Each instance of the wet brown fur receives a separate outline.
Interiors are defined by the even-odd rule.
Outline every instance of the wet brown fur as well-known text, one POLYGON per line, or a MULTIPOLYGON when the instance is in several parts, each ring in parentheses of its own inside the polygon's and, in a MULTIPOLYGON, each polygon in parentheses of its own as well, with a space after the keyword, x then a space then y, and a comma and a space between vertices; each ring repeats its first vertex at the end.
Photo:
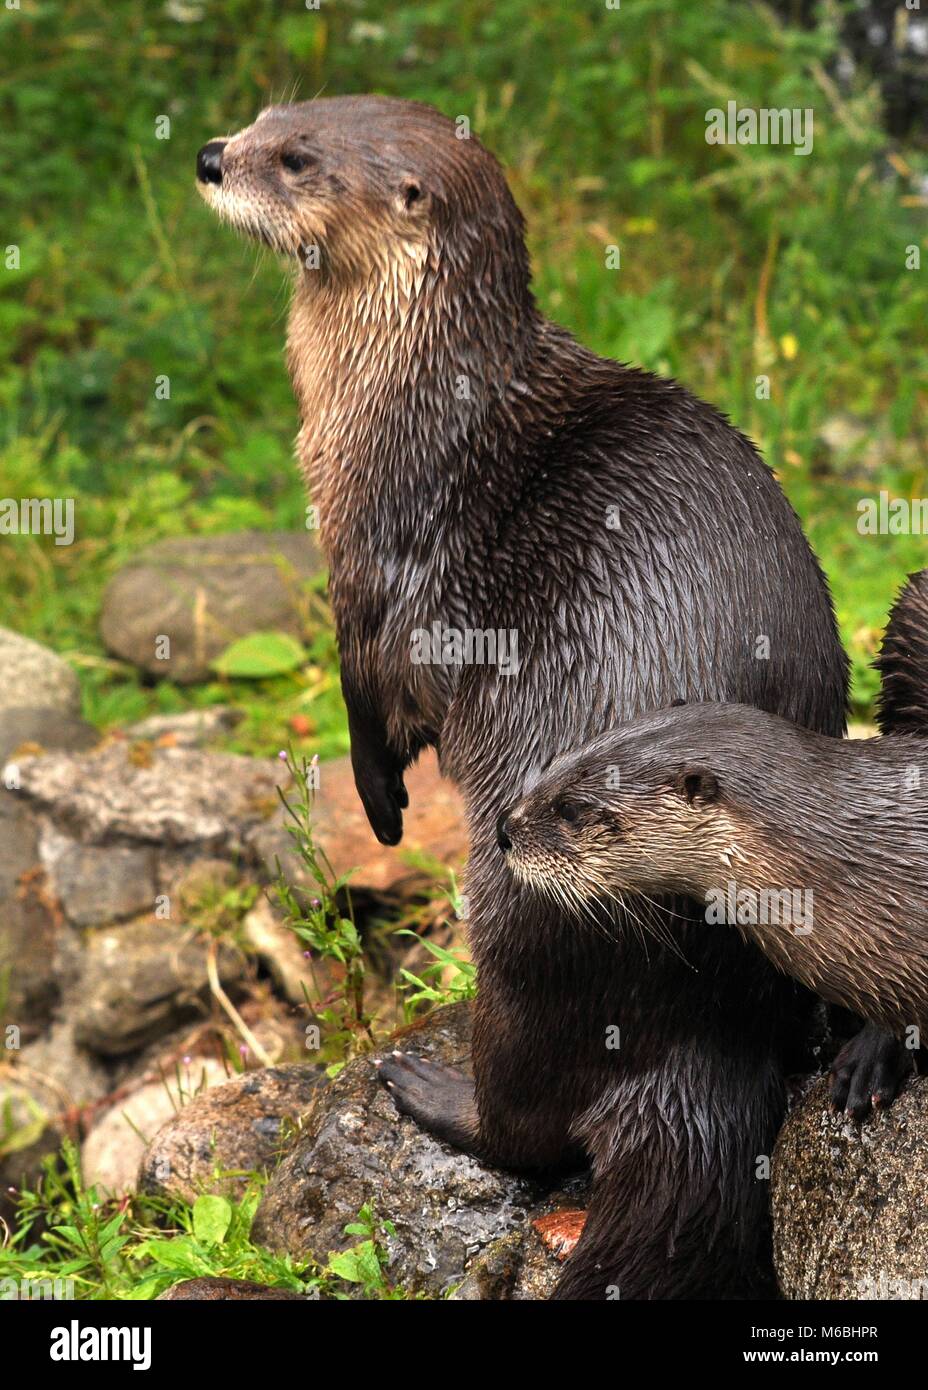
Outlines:
POLYGON ((770 1152, 784 1102, 784 1056, 796 1027, 793 988, 751 947, 708 938, 686 898, 652 908, 659 941, 620 907, 580 933, 561 907, 542 903, 504 869, 495 823, 541 766, 622 719, 680 697, 752 703, 831 735, 843 730, 847 670, 824 581, 791 510, 758 453, 721 415, 674 383, 596 356, 540 315, 531 294, 522 220, 496 159, 441 114, 420 105, 366 96, 273 108, 224 148, 222 189, 203 192, 225 218, 296 258, 288 356, 302 418, 297 451, 321 515, 358 790, 377 836, 394 844, 402 832, 403 770, 427 743, 438 746, 442 771, 462 788, 470 823, 469 930, 479 978, 473 1045, 474 1081, 406 1054, 382 1068, 398 1106, 440 1137, 504 1166, 557 1167, 585 1155, 595 1171, 590 1215, 557 1289, 557 1298, 741 1297, 767 1287, 766 1190, 755 1178, 757 1155, 770 1152), (516 675, 490 666, 412 663, 409 636, 436 620, 447 627, 516 630, 522 658, 516 675), (312 162, 296 174, 281 165, 293 153, 312 162), (769 660, 756 659, 758 636, 770 641, 769 660), (321 252, 318 269, 303 268, 314 245, 321 252), (621 1049, 606 1046, 612 1028, 621 1029, 621 1049))

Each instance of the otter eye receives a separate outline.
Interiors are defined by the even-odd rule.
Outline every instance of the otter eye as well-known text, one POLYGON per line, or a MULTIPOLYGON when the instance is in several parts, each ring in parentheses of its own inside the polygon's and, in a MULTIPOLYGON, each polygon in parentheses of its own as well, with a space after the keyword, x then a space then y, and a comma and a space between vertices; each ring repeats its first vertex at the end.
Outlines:
POLYGON ((298 152, 292 151, 288 151, 281 154, 280 161, 283 167, 293 173, 300 173, 309 167, 315 162, 311 156, 298 152))
POLYGON ((558 797, 553 804, 553 809, 558 818, 569 823, 575 822, 578 818, 580 814, 580 808, 577 803, 572 801, 565 797, 558 797))
POLYGON ((415 179, 409 178, 403 181, 400 190, 400 198, 403 208, 408 211, 423 198, 423 191, 421 186, 415 179))

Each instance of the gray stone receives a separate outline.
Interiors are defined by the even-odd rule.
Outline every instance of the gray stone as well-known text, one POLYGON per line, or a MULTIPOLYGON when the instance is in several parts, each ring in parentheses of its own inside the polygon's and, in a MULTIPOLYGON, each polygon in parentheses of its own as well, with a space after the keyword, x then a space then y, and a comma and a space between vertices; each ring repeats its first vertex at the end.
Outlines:
POLYGON ((224 1084, 228 1073, 220 1063, 211 1059, 196 1058, 188 1067, 164 1069, 162 1077, 138 1087, 96 1118, 82 1146, 82 1171, 85 1183, 92 1184, 114 1196, 135 1192, 139 1167, 149 1141, 186 1104, 195 1104, 205 1088, 224 1084), (197 1089, 192 1101, 188 1089, 197 1089))
POLYGON ((31 754, 41 750, 80 751, 94 747, 100 740, 100 734, 93 726, 82 719, 54 708, 41 708, 30 705, 0 708, 0 764, 14 757, 18 749, 25 747, 31 754))
MULTIPOLYGON (((205 1010, 209 989, 206 942, 180 927, 166 921, 141 921, 93 932, 89 937, 80 994, 74 1018, 77 1042, 103 1056, 118 1056, 140 1048, 205 1010)), ((217 967, 220 983, 227 990, 243 977, 244 963, 238 952, 223 946, 217 951, 217 967)))
POLYGON ((203 745, 212 740, 229 734, 243 719, 243 711, 231 706, 215 706, 207 708, 189 710, 173 714, 152 716, 127 727, 122 732, 128 739, 170 742, 174 746, 190 747, 203 745))
MULTIPOLYGON (((522 1227, 543 1190, 528 1178, 492 1169, 430 1137, 408 1118, 399 1116, 388 1093, 380 1083, 371 1057, 351 1062, 319 1096, 302 1125, 300 1137, 271 1178, 255 1219, 252 1236, 273 1249, 324 1260, 330 1251, 343 1250, 358 1240, 343 1233, 365 1203, 373 1201, 377 1218, 394 1222, 397 1236, 388 1239, 388 1280, 409 1290, 439 1293, 462 1281, 469 1261, 493 1241, 522 1227)), ((402 1046, 452 1065, 468 1064, 471 1012, 466 1004, 440 1010, 402 1035, 402 1046)))
POLYGON ((242 852, 249 834, 280 807, 276 789, 289 775, 280 760, 262 760, 201 750, 109 743, 87 754, 59 754, 23 759, 19 762, 20 796, 49 812, 59 829, 71 833, 86 843, 108 843, 122 839, 152 842, 168 846, 196 845, 204 852, 231 854, 242 852))
POLYGON ((191 1202, 204 1190, 237 1197, 253 1171, 269 1172, 296 1134, 298 1122, 310 1107, 325 1073, 320 1065, 292 1064, 251 1071, 196 1095, 162 1126, 144 1152, 138 1174, 138 1190, 163 1197, 181 1197, 191 1202))
POLYGON ((153 910, 156 896, 155 853, 151 847, 136 848, 113 845, 104 848, 81 844, 47 826, 40 840, 40 853, 51 885, 68 920, 78 927, 104 925, 153 910))
POLYGON ((110 1088, 108 1072, 98 1060, 77 1045, 72 1024, 66 1020, 55 1021, 44 1036, 16 1051, 2 1054, 9 1065, 0 1069, 0 1188, 7 1185, 19 1186, 33 1181, 40 1171, 42 1158, 58 1149, 67 1130, 67 1119, 79 1109, 90 1106, 106 1095, 110 1088))
POLYGON ((589 1176, 584 1174, 573 1179, 564 1187, 532 1209, 529 1220, 517 1230, 493 1242, 470 1262, 466 1277, 451 1296, 457 1301, 478 1301, 495 1300, 529 1301, 546 1300, 551 1296, 563 1270, 564 1263, 575 1247, 585 1221, 591 1183, 589 1176))
POLYGON ((301 1005, 313 992, 313 976, 302 945, 294 933, 285 924, 266 897, 262 896, 243 920, 242 927, 244 941, 271 976, 279 992, 293 1004, 301 1005))
POLYGON ((9 629, 0 627, 0 708, 31 706, 58 710, 69 715, 80 715, 81 699, 79 682, 75 671, 51 650, 9 629))
POLYGON ((234 534, 165 539, 145 549, 110 581, 103 598, 100 626, 103 642, 112 653, 153 675, 187 684, 209 677, 209 663, 237 638, 259 630, 279 630, 301 639, 305 629, 305 592, 307 583, 325 567, 310 533, 248 531, 234 534), (158 659, 158 638, 170 638, 170 659, 158 659))
POLYGON ((774 1150, 771 1185, 775 1262, 781 1291, 785 1298, 819 1300, 928 1299, 928 1209, 924 1197, 928 1186, 928 1077, 909 1082, 894 1103, 859 1126, 830 1107, 828 1078, 818 1079, 787 1117, 774 1150))
POLYGON ((39 858, 37 826, 11 793, 3 792, 4 812, 0 817, 0 1005, 5 1004, 0 1021, 18 1025, 24 1038, 35 1036, 48 1018, 57 999, 56 958, 59 936, 65 928, 39 858))

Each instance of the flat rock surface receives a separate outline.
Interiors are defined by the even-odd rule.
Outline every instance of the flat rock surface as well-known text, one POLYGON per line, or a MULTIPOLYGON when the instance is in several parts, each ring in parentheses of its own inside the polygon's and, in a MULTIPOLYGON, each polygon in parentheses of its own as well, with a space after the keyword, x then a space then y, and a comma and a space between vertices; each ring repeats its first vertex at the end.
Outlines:
MULTIPOLYGON (((429 1137, 408 1118, 399 1116, 369 1057, 350 1063, 318 1097, 297 1141, 271 1179, 255 1219, 253 1237, 273 1249, 322 1259, 357 1242, 342 1230, 367 1202, 373 1202, 376 1218, 394 1222, 397 1236, 388 1240, 390 1282, 410 1290, 442 1293, 463 1279, 468 1262, 493 1241, 524 1226, 542 1190, 530 1179, 489 1168, 429 1137)), ((469 1062, 471 1008, 461 1005, 437 1011, 422 1024, 406 1031, 395 1045, 458 1066, 469 1062)))
POLYGON ((298 1122, 311 1105, 325 1074, 321 1068, 311 1064, 290 1064, 249 1072, 209 1089, 191 1099, 159 1129, 141 1158, 137 1184, 140 1191, 165 1196, 180 1196, 190 1201, 205 1190, 235 1195, 246 1180, 241 1173, 270 1170, 296 1134, 298 1122))
POLYGON ((76 1044, 72 1023, 67 1020, 56 1020, 42 1037, 26 1045, 19 1051, 3 1053, 0 1068, 0 1115, 11 1128, 6 1132, 4 1149, 0 1154, 0 1187, 34 1180, 39 1173, 42 1157, 58 1149, 64 1133, 62 1119, 71 1108, 88 1105, 107 1095, 111 1085, 107 1071, 98 1059, 76 1044))
POLYGON ((222 852, 240 852, 249 833, 278 809, 276 787, 289 779, 285 766, 277 759, 257 759, 190 748, 137 746, 115 741, 85 754, 54 754, 19 761, 20 792, 14 793, 33 805, 49 810, 57 824, 85 842, 105 843, 120 837, 171 845, 196 845, 222 852))
POLYGON ((144 550, 109 582, 103 597, 100 625, 101 636, 109 652, 151 674, 182 683, 204 680, 210 673, 210 662, 235 639, 259 630, 277 630, 299 639, 304 634, 303 593, 306 582, 325 568, 317 547, 310 533, 245 531, 240 533, 163 539, 144 550), (164 638, 169 639, 169 655, 163 653, 164 638))
POLYGON ((858 1126, 829 1106, 827 1079, 819 1079, 787 1117, 775 1147, 772 1170, 772 1197, 775 1260, 781 1291, 789 1299, 856 1300, 882 1297, 928 1299, 928 1077, 911 1080, 891 1106, 858 1126))

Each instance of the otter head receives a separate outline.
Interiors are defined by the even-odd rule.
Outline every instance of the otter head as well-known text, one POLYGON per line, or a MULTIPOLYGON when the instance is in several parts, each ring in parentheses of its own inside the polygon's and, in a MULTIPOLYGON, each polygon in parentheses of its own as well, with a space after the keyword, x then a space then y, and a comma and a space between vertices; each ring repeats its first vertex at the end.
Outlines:
POLYGON ((700 895, 718 879, 720 867, 739 854, 726 786, 729 773, 724 761, 703 750, 706 710, 712 725, 718 721, 715 712, 733 708, 719 705, 665 710, 614 729, 571 754, 557 758, 516 806, 502 816, 497 827, 498 843, 512 872, 527 885, 575 906, 631 893, 700 895))
POLYGON ((522 220, 497 161, 463 127, 424 104, 368 95, 333 98, 269 107, 249 126, 230 137, 210 140, 197 155, 197 186, 204 199, 232 226, 301 262, 306 276, 350 284, 387 274, 409 278, 428 266, 444 276, 458 263, 480 278, 493 270, 496 292, 529 289, 522 220))

